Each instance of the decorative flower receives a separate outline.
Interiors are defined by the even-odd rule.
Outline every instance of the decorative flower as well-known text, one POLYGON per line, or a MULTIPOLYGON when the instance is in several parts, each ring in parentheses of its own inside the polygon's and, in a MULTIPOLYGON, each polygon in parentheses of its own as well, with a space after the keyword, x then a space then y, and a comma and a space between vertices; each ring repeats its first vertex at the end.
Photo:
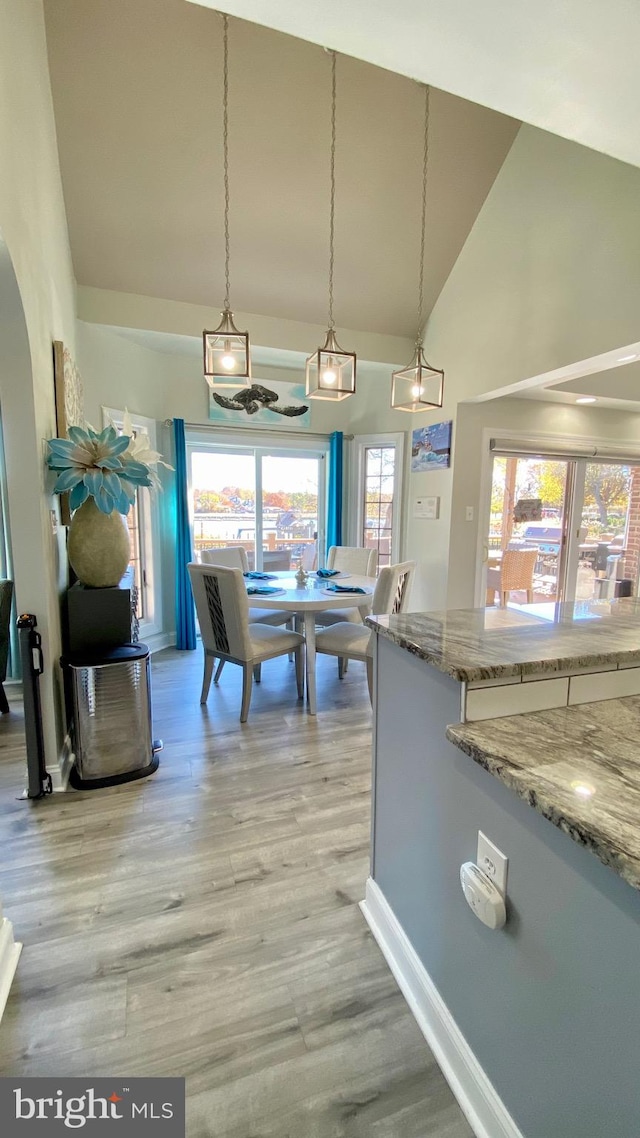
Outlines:
POLYGON ((161 490, 160 480, 154 467, 162 466, 169 470, 175 469, 162 460, 160 453, 152 449, 148 434, 143 430, 134 430, 130 414, 126 408, 123 417, 123 434, 129 436, 130 442, 123 456, 125 460, 130 459, 147 467, 148 472, 153 488, 157 490, 161 490))
POLYGON ((114 510, 126 515, 134 502, 137 489, 142 486, 150 487, 152 483, 151 471, 145 462, 133 457, 130 451, 133 440, 127 433, 119 436, 113 426, 108 426, 99 434, 91 428, 84 429, 75 426, 68 429, 69 439, 53 439, 48 441, 49 453, 47 460, 48 466, 59 474, 54 488, 54 493, 70 492, 70 507, 75 510, 90 497, 94 498, 96 505, 102 513, 111 514, 114 510))

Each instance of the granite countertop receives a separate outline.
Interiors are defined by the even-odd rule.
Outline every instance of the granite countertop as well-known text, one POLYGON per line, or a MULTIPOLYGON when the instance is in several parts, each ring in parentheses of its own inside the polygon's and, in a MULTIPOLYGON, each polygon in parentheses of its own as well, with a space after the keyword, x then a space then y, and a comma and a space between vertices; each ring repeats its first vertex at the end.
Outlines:
POLYGON ((587 848, 636 889, 640 889, 640 753, 637 742, 640 723, 640 695, 447 727, 447 738, 579 844, 587 848))
POLYGON ((609 601, 547 603, 509 607, 505 609, 485 608, 367 617, 366 622, 378 633, 457 680, 468 682, 519 675, 550 674, 608 663, 640 664, 640 598, 626 598, 609 601))

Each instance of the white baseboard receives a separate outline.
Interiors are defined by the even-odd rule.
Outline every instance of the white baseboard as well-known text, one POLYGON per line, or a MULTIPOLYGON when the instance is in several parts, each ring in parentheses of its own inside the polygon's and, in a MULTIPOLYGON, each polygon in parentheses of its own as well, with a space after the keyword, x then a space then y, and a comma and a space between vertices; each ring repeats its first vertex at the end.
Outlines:
POLYGON ((369 878, 366 887, 366 899, 359 906, 410 1008, 452 1091, 477 1138, 524 1138, 501 1100, 456 1023, 383 894, 373 879, 369 878))
POLYGON ((10 989, 16 970, 22 948, 22 944, 14 942, 12 925, 8 920, 0 918, 0 1021, 3 1015, 10 989))
POLYGON ((176 643, 176 636, 175 631, 171 632, 165 632, 154 634, 148 637, 141 636, 142 641, 148 645, 151 655, 166 648, 174 647, 176 643))

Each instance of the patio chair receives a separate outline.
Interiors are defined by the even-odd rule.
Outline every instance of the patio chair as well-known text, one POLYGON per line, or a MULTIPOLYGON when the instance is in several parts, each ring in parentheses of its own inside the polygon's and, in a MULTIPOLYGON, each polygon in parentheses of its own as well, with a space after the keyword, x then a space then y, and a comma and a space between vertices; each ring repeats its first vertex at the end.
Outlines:
POLYGON ((206 703, 211 683, 214 660, 237 664, 243 668, 243 688, 240 721, 245 724, 248 717, 254 669, 265 661, 295 651, 298 698, 303 697, 304 637, 298 633, 249 621, 249 607, 244 578, 239 568, 191 563, 188 567, 201 633, 204 655, 204 672, 200 703, 206 703))
POLYGON ((537 548, 522 550, 505 550, 502 557, 500 566, 487 568, 487 604, 494 603, 496 591, 500 598, 500 607, 506 607, 509 594, 513 591, 521 590, 526 591, 527 603, 533 603, 533 575, 538 553, 537 548))

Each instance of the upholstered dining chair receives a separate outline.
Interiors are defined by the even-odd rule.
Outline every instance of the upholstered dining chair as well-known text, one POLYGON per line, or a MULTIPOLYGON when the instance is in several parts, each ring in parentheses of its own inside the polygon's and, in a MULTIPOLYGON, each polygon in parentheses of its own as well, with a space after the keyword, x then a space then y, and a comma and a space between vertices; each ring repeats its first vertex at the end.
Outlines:
MULTIPOLYGON (((377 550, 359 547, 333 546, 328 550, 326 567, 357 575, 374 577, 377 570, 377 550)), ((336 609, 318 613, 316 619, 318 625, 324 627, 338 623, 347 622, 362 625, 364 616, 369 611, 367 606, 361 608, 336 609)))
POLYGON ((333 546, 328 549, 326 568, 335 569, 359 575, 374 577, 376 575, 378 555, 375 548, 337 546, 333 546))
POLYGON ((13 581, 3 579, 0 583, 0 713, 5 714, 10 711, 8 700, 3 685, 6 677, 10 640, 10 625, 13 591, 13 581))
POLYGON ((510 591, 526 590, 527 602, 533 604, 533 576, 538 553, 536 547, 522 550, 505 550, 499 567, 491 567, 487 569, 487 604, 492 604, 495 599, 495 593, 498 592, 500 600, 500 607, 506 607, 510 591))
MULTIPOLYGON (((344 621, 316 633, 316 652, 338 657, 338 673, 342 680, 344 672, 344 661, 349 660, 358 660, 366 663, 369 694, 372 699, 373 665, 372 649, 374 632, 365 625, 358 625, 344 621)), ((379 615, 404 612, 408 604, 416 566, 415 560, 381 568, 373 596, 372 613, 379 615)))
MULTIPOLYGON (((200 557, 203 564, 212 564, 241 569, 243 573, 249 572, 249 564, 246 550, 242 545, 205 549, 200 551, 200 557)), ((279 627, 285 625, 293 631, 293 619, 290 612, 282 610, 267 610, 256 608, 249 608, 249 622, 279 627)), ((218 665, 214 681, 216 684, 219 680, 225 663, 221 660, 218 665)), ((259 668, 256 673, 256 679, 260 678, 259 668)))
POLYGON ((240 665, 243 669, 243 689, 240 722, 247 722, 252 689, 253 671, 265 661, 294 651, 295 655, 298 696, 303 696, 304 640, 302 635, 288 630, 250 622, 248 600, 244 578, 239 568, 191 563, 188 567, 200 628, 204 653, 204 672, 200 703, 206 703, 209 692, 215 659, 240 665))

